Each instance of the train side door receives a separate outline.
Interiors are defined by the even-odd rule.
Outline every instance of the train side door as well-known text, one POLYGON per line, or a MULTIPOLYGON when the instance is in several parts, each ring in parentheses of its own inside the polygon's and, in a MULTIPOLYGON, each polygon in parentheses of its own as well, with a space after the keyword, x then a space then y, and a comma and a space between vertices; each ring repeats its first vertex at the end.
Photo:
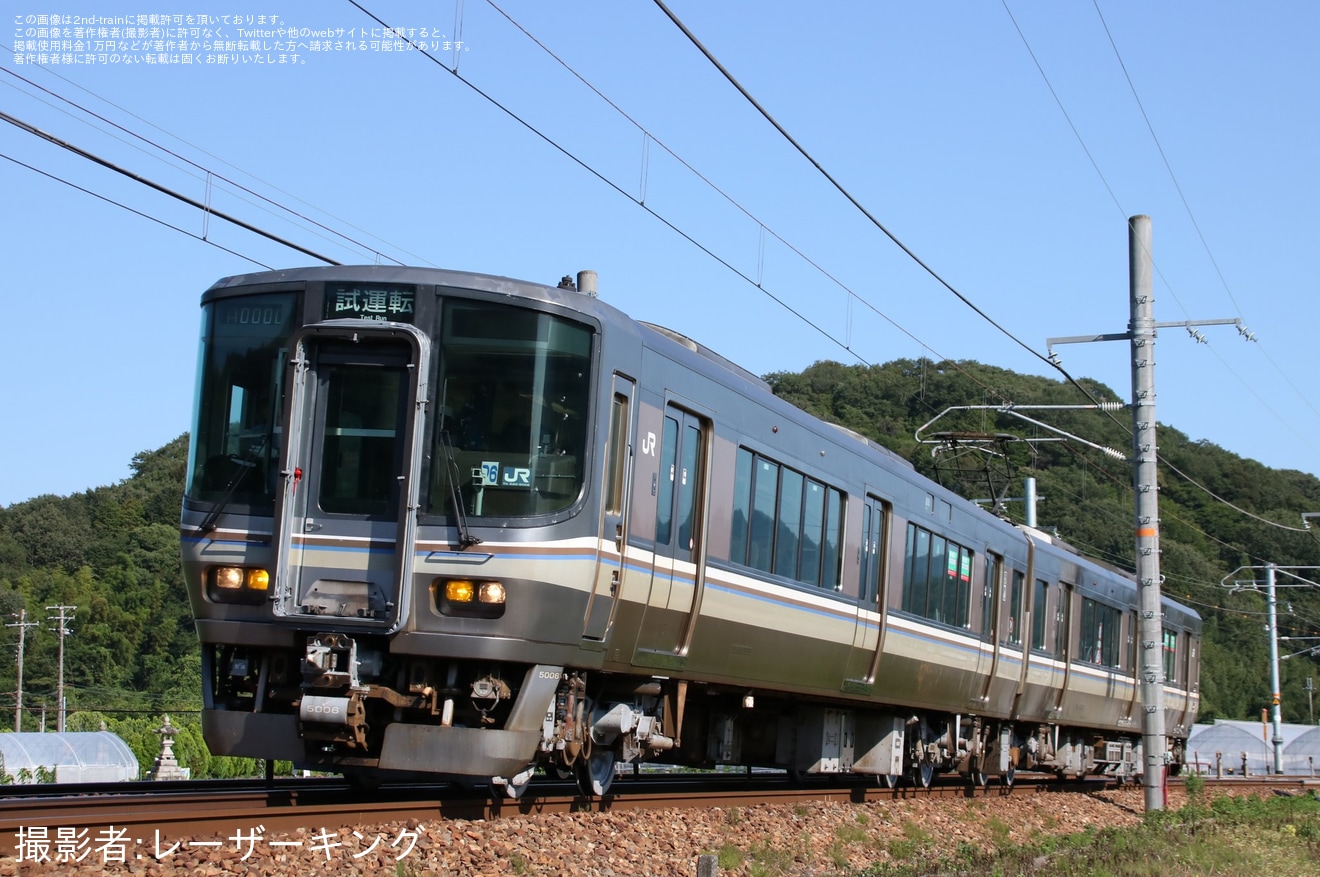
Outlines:
POLYGON ((1011 584, 1007 581, 1009 574, 1002 556, 987 551, 983 574, 983 601, 988 602, 987 611, 988 618, 984 621, 990 640, 990 654, 983 648, 979 650, 977 671, 983 681, 979 702, 987 704, 994 700, 994 689, 999 673, 1001 657, 1005 649, 1012 651, 1021 648, 1021 614, 1023 578, 1020 573, 1013 573, 1011 584))
POLYGON ((604 489, 595 582, 584 618, 583 639, 600 642, 604 640, 610 627, 620 590, 626 559, 626 536, 628 532, 633 472, 633 404, 635 389, 633 381, 615 374, 610 417, 608 441, 604 463, 604 489))
POLYGON ((1126 699, 1127 703, 1125 715, 1129 717, 1136 717, 1140 708, 1139 702, 1141 686, 1140 682, 1141 672, 1139 653, 1139 622, 1137 610, 1130 610, 1127 614, 1128 633, 1125 659, 1132 678, 1133 684, 1130 696, 1126 699))
POLYGON ((1184 674, 1186 698, 1184 702, 1184 710, 1180 724, 1189 729, 1195 718, 1196 709, 1199 703, 1199 654, 1201 650, 1201 638, 1189 631, 1185 636, 1186 650, 1182 657, 1181 666, 1184 674))
POLYGON ((1064 709, 1073 671, 1073 665, 1079 646, 1079 635, 1077 629, 1077 610, 1074 605, 1075 593, 1075 585, 1061 581, 1058 593, 1060 602, 1056 617, 1058 625, 1056 632, 1057 653, 1064 665, 1063 682, 1058 688, 1058 696, 1054 708, 1054 715, 1061 715, 1064 709))
POLYGON ((386 332, 355 323, 351 330, 330 323, 314 327, 295 340, 294 377, 284 469, 285 488, 276 510, 275 612, 279 615, 318 617, 327 621, 397 629, 406 618, 406 586, 411 575, 421 447, 418 399, 424 399, 428 339, 411 326, 386 332))
POLYGON ((862 542, 860 547, 858 611, 853 643, 845 673, 844 690, 869 693, 876 677, 882 653, 886 626, 889 583, 887 549, 891 525, 889 505, 868 493, 862 508, 862 542))
POLYGON ((652 598, 645 611, 637 644, 637 664, 682 667, 692 640, 704 590, 705 533, 708 497, 709 422, 692 413, 672 405, 666 408, 660 440, 659 469, 654 485, 656 504, 652 598))

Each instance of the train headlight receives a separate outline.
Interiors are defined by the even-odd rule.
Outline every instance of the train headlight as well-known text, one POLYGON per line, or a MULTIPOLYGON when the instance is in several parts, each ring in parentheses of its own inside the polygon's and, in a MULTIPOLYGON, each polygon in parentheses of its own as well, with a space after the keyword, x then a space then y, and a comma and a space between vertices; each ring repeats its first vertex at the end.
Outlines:
POLYGON ((207 595, 214 602, 256 605, 265 602, 269 589, 269 572, 261 568, 231 567, 211 567, 207 572, 207 595))
POLYGON ((474 584, 470 581, 464 580, 451 580, 445 583, 445 598, 452 603, 468 603, 472 602, 475 592, 474 584))
POLYGON ((503 582, 490 580, 476 581, 469 579, 435 579, 432 589, 437 610, 444 615, 459 617, 496 618, 503 616, 507 593, 503 582))

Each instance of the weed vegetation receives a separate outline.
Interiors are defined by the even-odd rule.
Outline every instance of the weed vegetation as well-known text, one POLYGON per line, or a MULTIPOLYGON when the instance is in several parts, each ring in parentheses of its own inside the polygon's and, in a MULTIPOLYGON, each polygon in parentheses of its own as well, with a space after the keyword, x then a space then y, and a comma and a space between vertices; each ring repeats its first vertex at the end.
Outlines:
POLYGON ((1117 829, 1089 829, 1081 833, 1045 838, 1026 846, 995 845, 993 852, 984 852, 963 844, 955 855, 933 860, 921 857, 921 840, 909 833, 908 842, 891 843, 890 853, 904 861, 879 864, 859 872, 864 877, 951 877, 974 874, 995 877, 1203 877, 1208 874, 1229 877, 1320 874, 1320 802, 1314 795, 1206 798, 1203 789, 1189 787, 1188 803, 1179 810, 1151 812, 1137 827, 1117 829))

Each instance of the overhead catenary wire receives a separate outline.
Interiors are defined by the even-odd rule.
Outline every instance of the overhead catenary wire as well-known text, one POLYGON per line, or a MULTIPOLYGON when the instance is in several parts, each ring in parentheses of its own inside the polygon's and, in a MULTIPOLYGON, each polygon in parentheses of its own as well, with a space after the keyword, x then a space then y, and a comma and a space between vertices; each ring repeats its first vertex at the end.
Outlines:
POLYGON ((330 265, 340 265, 337 261, 258 227, 238 218, 197 201, 162 184, 155 182, 27 123, 0 110, 0 120, 61 148, 194 208, 222 219, 244 230, 265 238, 330 265))
MULTIPOLYGON (((452 68, 448 67, 423 47, 413 41, 405 39, 418 53, 456 78, 475 93, 620 195, 626 198, 718 263, 757 289, 801 322, 866 365, 874 365, 836 336, 789 303, 694 237, 671 220, 640 200, 567 148, 546 134, 452 68)), ((393 29, 390 24, 354 0, 348 2, 383 27, 393 29)), ((938 354, 931 346, 907 333, 924 348, 938 354)))
MULTIPOLYGON (((887 228, 803 147, 749 92, 661 0, 652 0, 693 45, 762 116, 778 132, 842 195, 907 256, 970 309, 993 327, 1065 377, 1067 381, 1093 403, 1100 404, 1097 399, 1056 361, 1034 349, 1006 329, 950 284, 887 228)), ((1103 181, 1104 176, 1069 117, 1069 123, 1103 181)), ((1253 516, 1258 520, 1286 530, 1294 531, 1298 529, 1253 516)), ((1198 483, 1188 477, 1189 482, 1216 499, 1221 499, 1198 483)), ((1130 434, 1130 429, 1106 410, 1108 417, 1130 434)), ((1066 110, 1051 85, 1050 90, 1067 118, 1066 110)), ((1118 201, 1106 180, 1105 185, 1117 205, 1118 201)), ((1037 61, 1037 66, 1043 77, 1045 73, 1037 61)), ((1018 30, 1025 44, 1025 36, 1018 30)), ((1180 477, 1187 477, 1179 472, 1180 477)))
POLYGON ((268 270, 272 267, 252 257, 220 244, 210 239, 194 233, 84 187, 33 166, 6 154, 0 153, 0 157, 33 172, 70 187, 80 192, 130 212, 142 218, 188 236, 268 270))
MULTIPOLYGON (((403 265, 403 260, 385 254, 380 248, 364 242, 315 219, 279 200, 266 196, 228 176, 187 158, 150 138, 112 120, 9 69, 0 68, 3 72, 100 121, 119 130, 154 149, 186 163, 206 174, 221 180, 282 212, 315 226, 356 246, 367 252, 403 265)), ((355 232, 372 237, 371 233, 342 218, 316 207, 273 184, 245 171, 202 147, 180 138, 130 110, 70 79, 53 69, 42 66, 43 72, 100 101, 133 119, 244 175, 295 202, 314 209, 355 232)), ((392 242, 381 241, 392 249, 410 257, 417 263, 434 264, 419 255, 402 248, 392 242)), ((10 50, 8 46, 0 44, 0 49, 10 50)))
MULTIPOLYGON (((1107 23, 1097 3, 1093 0, 1102 27, 1137 106, 1174 187, 1210 261, 1240 318, 1242 312, 1202 231, 1151 121, 1107 23)), ((1004 9, 1031 60, 1073 135, 1120 214, 1126 218, 1128 214, 1076 125, 1008 4, 1008 0, 1001 0, 1004 9)), ((1213 347, 1212 353, 1224 367, 1264 408, 1303 442, 1310 443, 1310 438, 1298 430, 1262 398, 1254 386, 1240 376, 1213 347)), ((1320 414, 1311 401, 1295 384, 1286 371, 1278 366, 1265 347, 1261 345, 1260 350, 1273 369, 1313 413, 1320 414)), ((1183 314, 1188 316, 1188 311, 1156 260, 1152 259, 1153 268, 1183 314)))

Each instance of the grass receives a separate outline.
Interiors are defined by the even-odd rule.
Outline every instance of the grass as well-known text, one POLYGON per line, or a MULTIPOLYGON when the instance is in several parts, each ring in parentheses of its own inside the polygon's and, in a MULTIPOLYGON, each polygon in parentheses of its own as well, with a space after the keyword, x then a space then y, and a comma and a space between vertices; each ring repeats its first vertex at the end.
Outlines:
MULTIPOLYGON (((1012 826, 991 808, 972 805, 967 813, 985 829, 982 843, 959 842, 952 851, 941 829, 910 819, 898 826, 901 836, 885 838, 868 829, 874 817, 858 811, 855 819, 840 820, 825 845, 805 834, 794 840, 765 838, 748 846, 726 843, 716 852, 720 873, 739 873, 759 877, 792 877, 808 873, 822 877, 963 877, 969 875, 1008 877, 1278 877, 1285 875, 1320 875, 1320 800, 1314 795, 1273 795, 1266 797, 1209 797, 1203 780, 1194 777, 1186 782, 1187 803, 1179 809, 1150 812, 1135 826, 1120 828, 1094 826, 1072 834, 1051 834, 1059 819, 1046 815, 1043 828, 1032 829, 1026 842, 1014 842, 1012 826), (859 870, 850 863, 859 858, 873 863, 859 870)), ((744 813, 733 807, 725 819, 731 829, 744 825, 744 813)))
POLYGON ((1189 801, 1181 810, 1152 812, 1137 827, 1122 829, 1092 829, 1072 835, 1044 838, 1023 847, 1007 844, 1007 825, 1001 830, 990 817, 995 852, 987 854, 963 844, 954 855, 937 859, 923 858, 920 828, 904 826, 904 839, 890 842, 890 852, 899 862, 876 865, 861 872, 862 877, 946 877, 969 873, 1015 877, 1176 877, 1320 874, 1320 802, 1313 796, 1283 797, 1219 797, 1206 801, 1202 789, 1189 790, 1189 801))

